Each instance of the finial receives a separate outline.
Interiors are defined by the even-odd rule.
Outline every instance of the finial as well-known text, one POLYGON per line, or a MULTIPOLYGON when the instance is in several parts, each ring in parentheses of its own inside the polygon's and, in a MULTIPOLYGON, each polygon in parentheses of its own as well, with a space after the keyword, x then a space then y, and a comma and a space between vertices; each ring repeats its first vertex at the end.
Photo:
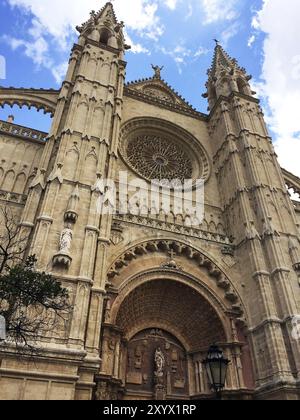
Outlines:
POLYGON ((216 46, 219 46, 220 45, 220 41, 216 39, 214 39, 214 41, 216 44, 216 46))
POLYGON ((156 78, 161 79, 161 72, 164 68, 164 66, 160 67, 158 65, 154 65, 152 64, 151 66, 155 73, 154 76, 156 78))

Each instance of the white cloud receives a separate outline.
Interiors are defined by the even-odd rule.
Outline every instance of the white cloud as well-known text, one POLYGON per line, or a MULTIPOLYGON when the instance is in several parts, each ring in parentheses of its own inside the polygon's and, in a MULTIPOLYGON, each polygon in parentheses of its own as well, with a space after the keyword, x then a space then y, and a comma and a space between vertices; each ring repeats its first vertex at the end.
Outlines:
POLYGON ((173 58, 173 59, 177 65, 178 70, 181 75, 183 70, 182 67, 186 65, 187 65, 187 60, 195 55, 190 49, 185 46, 183 41, 182 41, 178 43, 178 45, 174 48, 172 48, 168 49, 163 46, 157 48, 160 52, 173 58))
POLYGON ((3 36, 1 39, 5 42, 14 50, 22 48, 25 55, 33 61, 37 68, 43 67, 49 70, 52 74, 58 85, 62 80, 66 73, 67 69, 67 61, 59 64, 54 63, 53 59, 50 58, 49 53, 49 47, 47 43, 44 38, 38 38, 32 42, 28 42, 24 40, 11 37, 7 36, 3 36))
POLYGON ((268 113, 270 113, 269 122, 277 137, 275 146, 278 153, 281 165, 300 176, 300 167, 299 163, 300 149, 300 120, 299 116, 300 90, 300 60, 299 27, 300 5, 299 0, 271 0, 264 0, 263 7, 257 14, 253 20, 253 27, 257 30, 263 31, 266 35, 264 43, 264 60, 261 78, 263 82, 261 87, 268 113))
POLYGON ((240 25, 238 21, 235 21, 224 30, 221 35, 222 45, 226 48, 229 42, 232 38, 236 36, 240 29, 240 25))
POLYGON ((144 53, 149 55, 150 53, 150 51, 139 43, 135 43, 131 38, 125 31, 125 34, 127 42, 131 47, 131 52, 135 54, 144 53))
MULTIPOLYGON (((43 66, 51 71, 57 83, 60 83, 64 75, 65 63, 54 64, 53 58, 50 58, 49 49, 55 45, 56 50, 66 51, 70 46, 70 41, 75 35, 75 27, 88 19, 91 10, 98 10, 107 2, 96 0, 53 0, 7 0, 11 7, 16 7, 28 14, 29 12, 32 17, 30 26, 26 35, 26 39, 18 39, 6 36, 6 40, 13 49, 19 48, 23 48, 25 55, 32 59, 37 66, 43 66)), ((130 0, 130 5, 128 8, 128 1, 120 0, 115 0, 114 6, 119 19, 126 22, 126 31, 131 30, 141 37, 145 37, 155 41, 163 34, 164 28, 157 14, 158 4, 158 0, 130 0)), ((127 36, 127 40, 132 46, 132 53, 150 53, 141 43, 137 43, 127 36)), ((166 3, 168 7, 172 9, 176 7, 177 0, 167 0, 166 3)))
MULTIPOLYGON (((60 63, 58 56, 66 55, 76 35, 75 27, 88 19, 91 10, 98 10, 105 4, 106 0, 49 0, 4 0, 11 6, 23 11, 31 22, 26 34, 20 39, 6 37, 12 48, 23 48, 25 55, 31 58, 37 66, 43 66, 51 71, 57 82, 61 81, 65 67, 65 63, 60 63)), ((124 21, 126 25, 126 35, 127 41, 132 47, 132 53, 139 53, 150 54, 149 40, 153 44, 153 50, 163 47, 161 51, 171 56, 177 64, 179 72, 189 59, 198 58, 202 54, 200 50, 193 57, 193 52, 184 47, 183 43, 179 40, 175 49, 171 50, 170 46, 164 44, 161 40, 166 28, 159 13, 162 5, 175 12, 180 6, 185 5, 188 11, 182 19, 188 19, 197 8, 199 4, 205 16, 203 24, 216 23, 227 21, 231 23, 229 28, 223 32, 222 38, 225 43, 236 33, 236 24, 232 21, 239 16, 236 10, 237 0, 187 0, 158 0, 114 0, 114 6, 118 19, 124 21)))
MULTIPOLYGON (((84 2, 81 0, 42 0, 7 0, 10 5, 14 7, 18 7, 32 14, 47 34, 51 34, 61 47, 65 47, 69 35, 73 32, 75 27, 88 19, 90 10, 98 10, 107 2, 104 0, 85 0, 84 2)), ((125 21, 127 29, 132 29, 144 35, 157 33, 161 33, 161 27, 157 12, 158 7, 157 0, 130 0, 130 7, 128 1, 120 0, 115 0, 114 5, 116 11, 119 19, 125 21)))
POLYGON ((209 53, 209 50, 201 46, 200 46, 196 52, 194 54, 194 58, 198 58, 209 53))
POLYGON ((186 16, 185 15, 185 20, 187 20, 193 16, 194 9, 192 3, 189 3, 188 6, 188 12, 186 16))
POLYGON ((248 44, 247 44, 250 49, 253 45, 256 39, 255 35, 252 35, 248 40, 248 44))
POLYGON ((169 9, 174 10, 175 10, 178 2, 178 0, 164 0, 165 4, 169 9))
POLYGON ((201 0, 202 6, 204 10, 205 14, 205 23, 210 24, 225 20, 230 21, 238 17, 237 6, 238 0, 201 0))

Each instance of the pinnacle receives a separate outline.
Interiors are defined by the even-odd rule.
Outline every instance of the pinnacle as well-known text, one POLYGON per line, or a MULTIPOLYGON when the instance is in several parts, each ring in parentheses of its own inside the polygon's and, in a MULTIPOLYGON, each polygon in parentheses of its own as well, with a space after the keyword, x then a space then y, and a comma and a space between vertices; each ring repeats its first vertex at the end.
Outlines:
POLYGON ((238 64, 236 59, 230 57, 229 55, 219 43, 218 42, 215 48, 212 66, 209 70, 209 75, 214 76, 220 67, 233 70, 235 68, 239 68, 238 64))
POLYGON ((112 23, 117 24, 118 22, 112 2, 108 2, 97 12, 94 10, 91 11, 89 20, 84 23, 80 26, 75 27, 80 33, 84 31, 84 29, 88 27, 99 20, 100 18, 105 17, 109 18, 114 22, 112 23))

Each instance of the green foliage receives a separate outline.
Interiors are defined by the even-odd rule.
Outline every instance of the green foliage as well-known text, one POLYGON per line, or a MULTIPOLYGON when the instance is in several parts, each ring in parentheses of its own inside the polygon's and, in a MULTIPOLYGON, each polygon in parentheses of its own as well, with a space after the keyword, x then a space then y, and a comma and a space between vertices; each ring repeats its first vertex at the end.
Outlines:
POLYGON ((4 274, 0 278, 0 315, 4 316, 6 320, 8 337, 20 348, 33 350, 37 347, 32 343, 36 343, 39 337, 52 330, 58 325, 58 321, 63 319, 69 312, 71 308, 68 302, 69 298, 67 290, 57 281, 50 275, 44 272, 39 272, 35 269, 36 259, 33 255, 27 259, 25 263, 21 263, 11 268, 4 274))

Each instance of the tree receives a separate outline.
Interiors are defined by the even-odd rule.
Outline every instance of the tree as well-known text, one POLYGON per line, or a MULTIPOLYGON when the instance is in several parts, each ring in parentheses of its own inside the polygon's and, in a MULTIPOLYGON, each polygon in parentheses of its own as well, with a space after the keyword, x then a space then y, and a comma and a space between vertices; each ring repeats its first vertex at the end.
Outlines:
POLYGON ((38 341, 48 333, 56 330, 62 322, 65 322, 71 309, 68 291, 51 275, 44 272, 40 272, 35 268, 37 260, 35 256, 30 256, 24 262, 24 255, 27 244, 27 238, 21 236, 21 232, 15 217, 10 209, 4 208, 0 211, 4 222, 1 224, 0 243, 0 315, 4 316, 6 324, 7 341, 16 345, 17 353, 22 354, 35 354, 39 352, 38 341))
POLYGON ((0 210, 0 275, 2 275, 10 266, 22 261, 23 257, 28 241, 28 236, 21 233, 21 230, 16 216, 9 207, 1 207, 0 210))
POLYGON ((25 263, 21 263, 9 269, 8 272, 0 277, 0 315, 4 316, 6 323, 6 329, 8 340, 16 345, 18 353, 38 353, 39 349, 37 345, 38 340, 58 327, 59 323, 66 320, 71 309, 69 302, 69 295, 67 290, 56 280, 50 275, 44 272, 39 272, 34 269, 37 259, 33 256, 28 258, 25 263))

